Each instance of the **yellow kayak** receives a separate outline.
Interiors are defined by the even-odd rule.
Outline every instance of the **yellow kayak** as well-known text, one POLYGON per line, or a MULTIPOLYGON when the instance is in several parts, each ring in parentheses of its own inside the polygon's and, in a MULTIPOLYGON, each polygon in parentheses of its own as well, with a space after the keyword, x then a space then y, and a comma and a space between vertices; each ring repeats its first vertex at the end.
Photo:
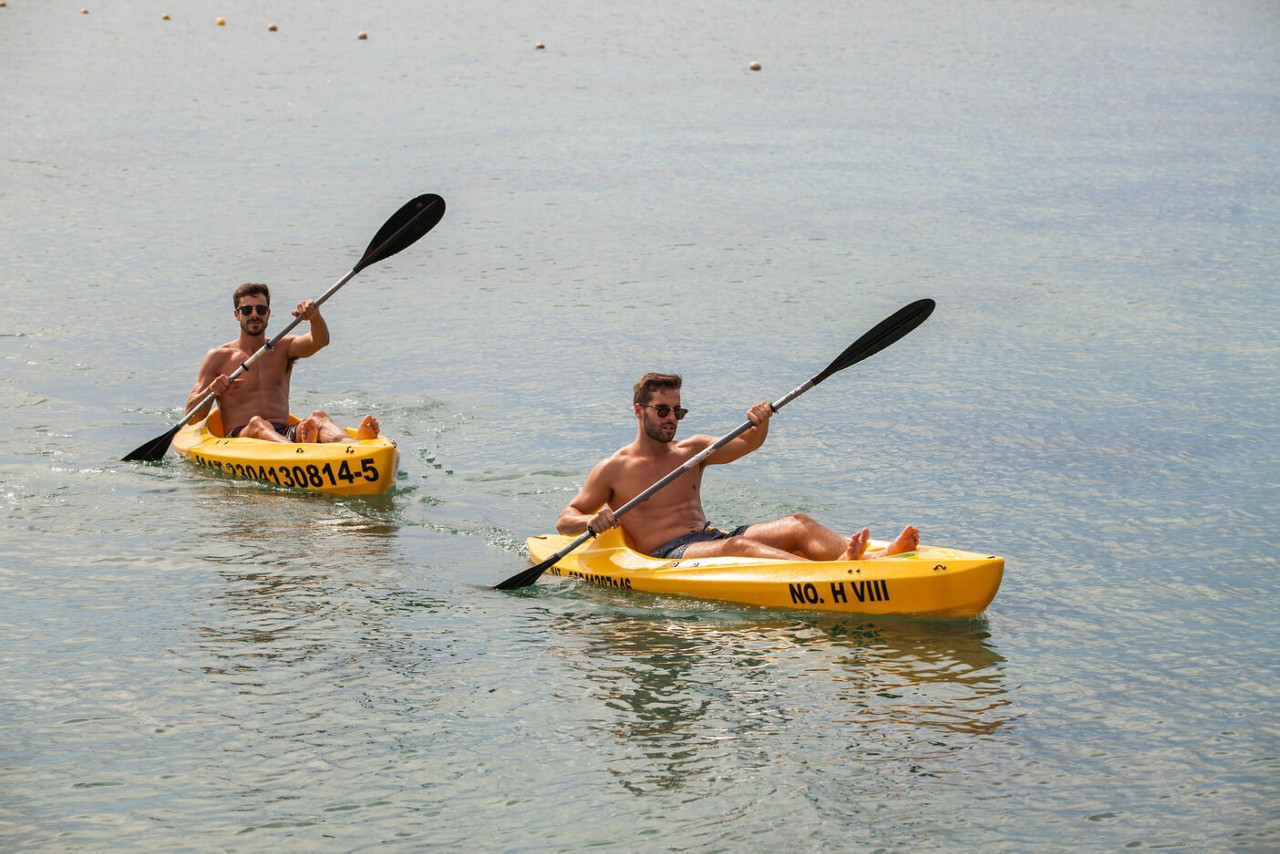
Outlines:
MULTIPOLYGON (((261 481, 280 486, 341 495, 375 495, 387 492, 394 485, 398 460, 398 449, 394 442, 382 436, 348 443, 280 443, 248 438, 226 438, 219 411, 215 407, 206 419, 191 425, 184 425, 174 437, 173 448, 183 458, 233 477, 261 481)), ((354 439, 357 432, 350 428, 343 428, 354 439)), ((300 420, 291 414, 290 425, 300 420)))
MULTIPOLYGON (((640 554, 628 547, 620 529, 614 528, 588 542, 547 570, 548 574, 574 578, 595 585, 660 594, 674 594, 767 607, 835 612, 952 617, 969 617, 983 612, 995 596, 1003 576, 1004 558, 922 544, 917 551, 875 560, 817 562, 728 557, 663 560, 640 554)), ((572 536, 546 535, 530 537, 526 543, 532 561, 540 564, 574 541, 572 536)))

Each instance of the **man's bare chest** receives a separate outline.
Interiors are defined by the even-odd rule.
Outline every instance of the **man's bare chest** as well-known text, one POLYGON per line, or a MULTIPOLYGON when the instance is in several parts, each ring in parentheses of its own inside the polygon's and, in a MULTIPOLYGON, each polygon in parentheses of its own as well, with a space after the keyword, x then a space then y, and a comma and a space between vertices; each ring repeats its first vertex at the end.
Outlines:
MULTIPOLYGON (((291 366, 290 360, 282 353, 275 349, 269 349, 253 362, 239 378, 240 385, 244 390, 275 387, 287 382, 291 366)), ((250 359, 250 355, 237 348, 228 348, 224 353, 220 373, 229 375, 250 359)))
MULTIPOLYGON (((617 491, 621 499, 628 500, 642 492, 683 465, 686 460, 676 458, 657 463, 648 463, 631 468, 625 481, 617 491)), ((664 489, 650 497, 648 502, 654 506, 679 504, 692 500, 697 500, 700 490, 702 471, 701 466, 695 466, 670 482, 664 489)))

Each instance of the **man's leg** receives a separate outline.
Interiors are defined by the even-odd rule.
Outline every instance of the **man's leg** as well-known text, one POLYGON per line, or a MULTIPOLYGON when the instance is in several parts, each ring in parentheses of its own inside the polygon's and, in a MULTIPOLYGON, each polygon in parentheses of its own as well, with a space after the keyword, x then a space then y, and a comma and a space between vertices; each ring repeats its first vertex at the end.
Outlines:
POLYGON ((272 424, 259 416, 253 416, 239 434, 240 437, 252 438, 281 443, 289 443, 289 439, 277 432, 272 424))
POLYGON ((865 528, 846 539, 805 514, 795 514, 778 520, 749 525, 741 536, 720 540, 693 543, 686 548, 683 557, 734 556, 791 559, 798 557, 820 561, 874 559, 915 550, 918 546, 919 531, 908 525, 888 547, 868 553, 869 531, 865 528))
POLYGON ((852 537, 843 537, 805 514, 794 514, 777 520, 753 524, 748 527, 743 536, 792 554, 812 560, 828 561, 842 559, 860 559, 865 551, 868 532, 860 531, 852 537))
POLYGON ((868 551, 869 531, 866 527, 846 539, 804 514, 795 514, 776 521, 753 524, 744 532, 744 536, 812 560, 851 560, 880 558, 912 551, 918 548, 919 532, 914 526, 907 526, 886 548, 868 551))
POLYGON ((678 559, 683 560, 695 558, 726 556, 762 558, 795 561, 798 555, 742 536, 690 543, 678 559))

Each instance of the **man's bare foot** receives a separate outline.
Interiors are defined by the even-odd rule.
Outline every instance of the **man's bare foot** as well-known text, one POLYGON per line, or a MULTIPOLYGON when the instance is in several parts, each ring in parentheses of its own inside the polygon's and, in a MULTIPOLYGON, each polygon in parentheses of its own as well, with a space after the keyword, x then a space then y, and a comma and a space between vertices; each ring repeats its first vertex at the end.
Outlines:
POLYGON ((298 422, 295 428, 294 436, 297 443, 314 443, 318 441, 318 430, 316 422, 313 417, 308 417, 298 422))
POLYGON ((889 546, 883 552, 884 556, 896 555, 917 550, 919 545, 919 531, 913 526, 907 526, 889 546))
POLYGON ((854 534, 851 538, 848 546, 844 553, 840 556, 839 560, 858 560, 862 559, 867 549, 869 541, 869 529, 865 528, 854 534))
POLYGON ((372 439, 380 436, 380 426, 378 420, 372 415, 366 415, 357 429, 356 436, 357 440, 372 439))
POLYGON ((907 526, 892 543, 883 549, 868 553, 869 537, 869 529, 865 528, 852 537, 848 548, 839 560, 853 560, 881 558, 914 551, 918 548, 919 540, 919 530, 912 526, 907 526))

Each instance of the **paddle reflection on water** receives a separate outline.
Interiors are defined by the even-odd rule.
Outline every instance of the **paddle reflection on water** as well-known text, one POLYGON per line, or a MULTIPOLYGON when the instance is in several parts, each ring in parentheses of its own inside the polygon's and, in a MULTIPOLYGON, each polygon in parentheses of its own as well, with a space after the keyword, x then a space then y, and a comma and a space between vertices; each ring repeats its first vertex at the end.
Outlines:
MULTIPOLYGON (((667 608, 640 611, 620 601, 621 611, 562 614, 553 622, 568 671, 576 674, 582 693, 610 712, 582 726, 607 736, 616 755, 607 765, 620 784, 636 794, 700 785, 718 780, 730 767, 738 773, 767 774, 773 762, 810 763, 814 769, 859 760, 897 760, 913 765, 934 758, 945 761, 958 749, 1010 726, 1015 717, 1005 693, 1002 657, 990 647, 983 620, 950 623, 888 619, 869 621, 745 616, 742 611, 684 611, 667 608), (821 748, 810 757, 775 756, 776 750, 792 750, 800 743, 821 748), (807 738, 796 738, 799 728, 812 731, 807 738)), ((582 700, 571 690, 562 699, 582 700)))

